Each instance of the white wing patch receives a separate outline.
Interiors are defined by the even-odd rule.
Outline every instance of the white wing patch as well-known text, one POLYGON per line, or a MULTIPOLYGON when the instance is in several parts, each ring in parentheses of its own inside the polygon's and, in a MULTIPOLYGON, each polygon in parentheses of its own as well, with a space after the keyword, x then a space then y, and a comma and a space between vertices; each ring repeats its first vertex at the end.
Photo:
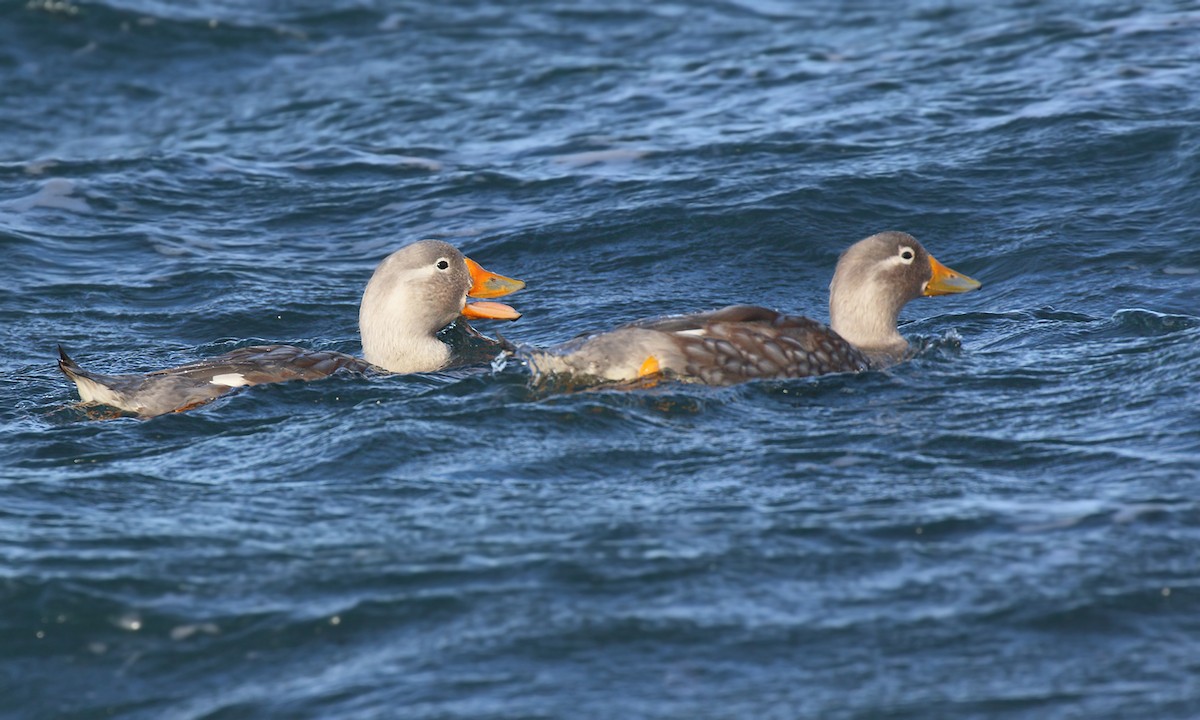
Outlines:
POLYGON ((702 337, 708 334, 706 328, 701 327, 687 330, 676 331, 676 334, 680 335, 684 335, 702 337))
POLYGON ((216 385, 221 385, 231 387, 236 387, 250 384, 241 373, 226 373, 213 376, 209 383, 216 385))

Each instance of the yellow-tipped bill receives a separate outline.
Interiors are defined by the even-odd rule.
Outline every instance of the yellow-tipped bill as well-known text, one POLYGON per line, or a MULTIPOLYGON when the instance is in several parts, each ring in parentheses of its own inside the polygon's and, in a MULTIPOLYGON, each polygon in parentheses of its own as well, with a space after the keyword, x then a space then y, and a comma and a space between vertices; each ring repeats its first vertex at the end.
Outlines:
POLYGON ((488 299, 502 296, 519 290, 525 287, 525 282, 500 275, 486 270, 477 263, 469 258, 464 258, 469 272, 473 281, 473 285, 468 292, 468 296, 475 298, 488 299))
POLYGON ((932 277, 926 284, 923 294, 927 296, 934 296, 967 292, 980 288, 982 283, 951 269, 942 264, 930 255, 929 260, 932 271, 932 277))
MULTIPOLYGON (((473 283, 467 294, 473 298, 496 298, 520 290, 526 285, 523 281, 510 278, 488 271, 470 258, 464 258, 473 283)), ((514 309, 506 304, 495 302, 477 302, 466 304, 461 312, 464 317, 474 319, 516 320, 522 315, 514 309)))

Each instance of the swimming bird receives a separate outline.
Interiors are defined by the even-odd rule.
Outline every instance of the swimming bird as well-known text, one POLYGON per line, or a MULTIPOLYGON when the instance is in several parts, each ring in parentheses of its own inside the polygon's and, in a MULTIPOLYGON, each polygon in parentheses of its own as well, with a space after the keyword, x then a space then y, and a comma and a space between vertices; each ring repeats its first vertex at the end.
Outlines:
POLYGON ((622 383, 662 377, 715 385, 728 385, 756 379, 792 378, 885 367, 907 358, 910 344, 897 331, 897 317, 903 306, 914 298, 972 291, 982 284, 939 263, 908 233, 888 231, 857 241, 840 256, 830 287, 830 325, 753 305, 736 305, 714 311, 641 320, 604 332, 582 336, 547 351, 520 348, 518 354, 538 377, 560 377, 585 384, 599 382, 622 383))
MULTIPOLYGON (((100 404, 145 417, 186 410, 208 402, 236 387, 295 380, 316 380, 343 369, 356 372, 378 370, 394 373, 432 372, 455 364, 455 351, 438 337, 438 333, 460 317, 514 320, 521 316, 511 306, 496 302, 467 302, 467 298, 496 298, 523 288, 524 282, 489 272, 446 242, 425 239, 397 250, 379 264, 365 288, 358 315, 364 357, 284 345, 258 345, 245 347, 188 364, 144 374, 105 375, 84 370, 60 348, 59 366, 66 377, 76 383, 82 402, 100 404)), ((499 346, 461 322, 472 337, 499 346)))

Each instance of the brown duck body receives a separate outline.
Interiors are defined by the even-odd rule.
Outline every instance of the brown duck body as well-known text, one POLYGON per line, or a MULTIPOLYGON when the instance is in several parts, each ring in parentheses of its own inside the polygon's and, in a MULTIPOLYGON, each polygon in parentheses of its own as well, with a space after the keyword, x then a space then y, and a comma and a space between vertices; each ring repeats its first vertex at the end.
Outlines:
POLYGON ((838 372, 856 372, 869 368, 869 358, 823 324, 802 316, 791 316, 760 306, 736 305, 716 311, 643 320, 604 333, 581 337, 557 347, 552 354, 534 352, 526 355, 535 374, 567 374, 619 382, 658 373, 713 385, 727 385, 766 378, 795 378, 838 372))
POLYGON ((854 244, 840 257, 830 289, 831 327, 803 316, 789 315, 758 306, 737 305, 710 312, 642 320, 604 332, 582 336, 546 351, 521 349, 520 355, 538 376, 569 377, 573 384, 592 382, 627 382, 650 376, 661 376, 713 385, 728 385, 757 379, 794 378, 883 367, 904 360, 911 350, 896 328, 899 310, 910 300, 919 296, 964 292, 981 287, 978 282, 938 264, 910 234, 885 231, 854 244))

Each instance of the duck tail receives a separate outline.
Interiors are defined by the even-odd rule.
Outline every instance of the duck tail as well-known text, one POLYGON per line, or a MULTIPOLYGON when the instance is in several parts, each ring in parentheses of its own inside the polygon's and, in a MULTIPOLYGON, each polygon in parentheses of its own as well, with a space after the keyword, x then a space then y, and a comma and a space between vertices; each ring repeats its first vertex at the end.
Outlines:
POLYGON ((60 343, 57 347, 59 355, 58 366, 61 372, 69 379, 78 383, 78 378, 83 377, 85 372, 66 352, 60 343))
POLYGON ((90 372, 82 368, 67 354, 60 344, 58 366, 60 370, 76 387, 82 402, 87 403, 98 403, 120 408, 126 408, 126 403, 123 391, 119 387, 119 378, 90 372))

